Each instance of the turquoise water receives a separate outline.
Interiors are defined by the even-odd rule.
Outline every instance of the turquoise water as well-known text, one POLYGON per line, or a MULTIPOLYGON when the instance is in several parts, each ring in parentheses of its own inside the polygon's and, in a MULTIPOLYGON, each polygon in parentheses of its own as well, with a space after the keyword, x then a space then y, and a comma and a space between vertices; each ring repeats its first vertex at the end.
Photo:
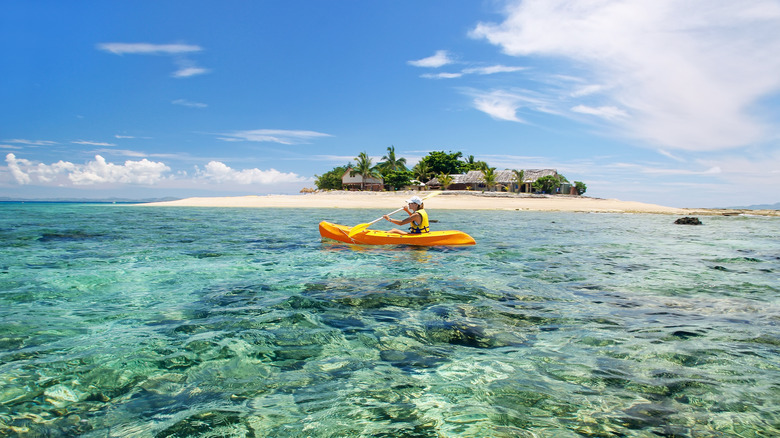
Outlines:
POLYGON ((705 226, 676 226, 673 216, 563 213, 431 211, 435 229, 463 229, 477 239, 477 246, 452 248, 359 247, 321 242, 316 225, 321 219, 351 225, 378 218, 384 211, 325 209, 212 209, 52 204, 3 204, 0 215, 0 435, 44 436, 467 437, 766 437, 780 435, 780 222, 774 217, 702 217, 705 226))

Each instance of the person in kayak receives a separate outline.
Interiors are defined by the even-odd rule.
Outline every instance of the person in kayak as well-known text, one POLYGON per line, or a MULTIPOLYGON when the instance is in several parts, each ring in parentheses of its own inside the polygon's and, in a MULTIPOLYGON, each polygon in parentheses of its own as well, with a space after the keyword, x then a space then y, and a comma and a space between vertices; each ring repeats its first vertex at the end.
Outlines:
POLYGON ((427 213, 424 209, 423 201, 419 196, 414 196, 407 201, 407 205, 403 209, 409 214, 408 218, 401 220, 390 218, 387 214, 382 217, 395 225, 403 225, 410 224, 409 231, 397 229, 393 229, 387 232, 406 235, 407 234, 423 234, 429 232, 429 222, 427 213))

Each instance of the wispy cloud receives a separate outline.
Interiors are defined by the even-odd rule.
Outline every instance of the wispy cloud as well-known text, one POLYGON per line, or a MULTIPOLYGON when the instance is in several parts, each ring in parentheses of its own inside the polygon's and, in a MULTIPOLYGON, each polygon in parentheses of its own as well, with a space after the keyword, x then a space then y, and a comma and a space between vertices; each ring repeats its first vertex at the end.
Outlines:
POLYGON ((188 67, 184 67, 172 73, 172 77, 179 78, 184 78, 198 75, 207 73, 210 71, 204 68, 198 67, 190 66, 188 67))
POLYGON ((176 63, 179 68, 172 73, 172 77, 179 78, 184 78, 204 74, 209 72, 211 70, 204 68, 200 67, 190 60, 182 57, 177 57, 176 63))
POLYGON ((663 149, 658 149, 658 153, 671 159, 675 161, 682 162, 686 162, 686 160, 663 149))
POLYGON ((567 93, 573 98, 600 94, 600 102, 570 102, 569 108, 587 109, 601 108, 605 111, 578 111, 600 117, 609 116, 621 133, 664 148, 705 151, 744 146, 764 141, 777 135, 777 130, 757 110, 762 100, 780 92, 780 32, 780 4, 770 0, 747 0, 739 2, 728 0, 661 0, 650 2, 642 0, 607 0, 595 2, 572 2, 568 0, 512 0, 505 9, 506 19, 500 23, 479 23, 470 34, 499 46, 504 53, 515 56, 547 56, 571 61, 568 72, 544 70, 534 74, 548 78, 561 73, 583 77, 589 84, 603 84, 567 93))
POLYGON ((207 73, 211 70, 196 65, 192 60, 188 59, 185 55, 199 52, 204 49, 198 45, 182 44, 162 44, 140 43, 101 43, 96 46, 99 50, 118 55, 132 54, 139 55, 164 55, 173 57, 178 68, 170 75, 175 78, 185 78, 207 73))
POLYGON ((479 95, 474 98, 474 104, 475 108, 487 114, 496 119, 500 120, 520 122, 526 122, 517 116, 517 112, 521 105, 522 99, 518 95, 502 91, 496 91, 479 95))
POLYGON ((175 105, 177 105, 194 108, 198 108, 200 109, 208 107, 208 105, 204 103, 196 102, 189 101, 185 99, 177 99, 171 102, 171 103, 175 105))
POLYGON ((559 114, 559 110, 555 108, 555 103, 537 95, 533 92, 528 90, 502 90, 482 91, 470 89, 465 89, 463 93, 471 96, 474 108, 485 113, 498 120, 512 121, 523 123, 529 122, 517 114, 523 110, 554 114, 559 114))
POLYGON ((76 141, 71 141, 72 144, 86 145, 97 146, 116 146, 116 144, 112 143, 105 142, 91 141, 82 140, 78 140, 76 141))
POLYGON ((270 142, 290 145, 293 144, 305 144, 316 138, 331 137, 331 135, 314 131, 294 130, 285 130, 259 129, 257 130, 235 131, 235 132, 219 134, 219 139, 225 141, 233 141, 270 142))
POLYGON ((427 73, 420 76, 428 79, 451 79, 463 77, 463 73, 457 73, 443 72, 441 73, 427 73))
POLYGON ((101 43, 97 45, 98 49, 119 55, 130 54, 167 55, 187 53, 198 52, 202 50, 201 46, 184 44, 161 44, 139 43, 101 43))
POLYGON ((605 86, 596 84, 580 86, 574 89, 570 94, 571 97, 581 97, 588 96, 599 93, 605 90, 605 86))
POLYGON ((414 66, 418 67, 431 68, 438 68, 450 64, 454 62, 449 56, 449 52, 445 50, 439 50, 433 55, 429 57, 424 58, 417 60, 408 61, 408 64, 414 66))
POLYGON ((469 75, 489 75, 501 73, 508 73, 521 71, 527 69, 524 67, 498 65, 492 65, 494 66, 471 67, 462 69, 458 72, 427 73, 420 76, 424 78, 435 79, 451 79, 460 78, 469 75))
POLYGON ((621 109, 613 106, 592 107, 580 104, 570 109, 574 112, 597 116, 608 120, 623 119, 629 116, 627 113, 621 109))
POLYGON ((16 144, 19 144, 33 146, 46 146, 58 144, 57 142, 52 141, 38 140, 16 139, 7 139, 9 140, 4 140, 4 142, 16 144))
POLYGON ((490 75, 500 73, 508 73, 521 71, 526 69, 525 67, 497 65, 493 65, 494 66, 475 67, 463 69, 462 72, 464 74, 469 74, 490 75))

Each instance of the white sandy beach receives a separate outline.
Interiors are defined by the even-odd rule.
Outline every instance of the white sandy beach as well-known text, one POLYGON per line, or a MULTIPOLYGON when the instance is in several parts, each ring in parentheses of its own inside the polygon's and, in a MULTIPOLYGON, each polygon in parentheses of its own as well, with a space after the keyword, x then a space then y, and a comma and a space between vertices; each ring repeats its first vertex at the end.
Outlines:
MULTIPOLYGON (((647 213, 681 215, 699 214, 704 215, 738 214, 745 213, 778 216, 777 211, 756 211, 677 208, 631 201, 573 196, 524 195, 499 193, 450 192, 446 191, 425 200, 425 207, 432 210, 512 210, 611 213, 647 213)), ((295 195, 280 195, 221 197, 194 197, 180 200, 142 204, 148 206, 226 207, 267 208, 364 208, 393 210, 402 207, 405 200, 414 195, 425 197, 432 192, 358 192, 332 191, 295 195)))

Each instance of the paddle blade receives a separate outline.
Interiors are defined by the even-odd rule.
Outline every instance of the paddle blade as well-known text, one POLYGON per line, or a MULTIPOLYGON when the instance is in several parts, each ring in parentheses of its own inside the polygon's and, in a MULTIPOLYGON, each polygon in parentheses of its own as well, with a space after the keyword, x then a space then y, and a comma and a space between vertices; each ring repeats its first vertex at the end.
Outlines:
POLYGON ((370 226, 372 224, 370 223, 362 223, 364 224, 359 224, 352 228, 348 234, 348 237, 352 237, 360 233, 370 226))

